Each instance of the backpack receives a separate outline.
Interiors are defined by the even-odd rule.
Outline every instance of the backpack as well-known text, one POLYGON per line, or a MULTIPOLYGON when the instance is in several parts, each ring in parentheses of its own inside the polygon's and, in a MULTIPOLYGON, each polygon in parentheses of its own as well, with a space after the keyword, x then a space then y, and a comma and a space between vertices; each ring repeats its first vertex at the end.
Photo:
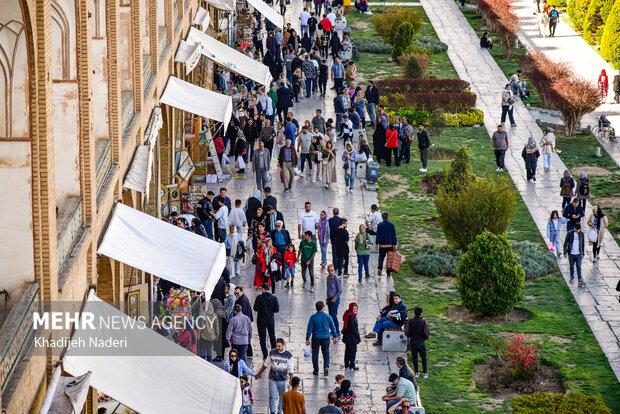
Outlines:
POLYGON ((556 10, 552 10, 550 14, 550 20, 552 23, 556 23, 559 16, 559 12, 556 10))
POLYGON ((584 196, 588 196, 589 194, 589 183, 585 182, 582 182, 580 188, 580 194, 584 196))
POLYGON ((571 194, 571 185, 570 178, 562 178, 561 188, 561 192, 560 195, 564 197, 569 197, 571 194))

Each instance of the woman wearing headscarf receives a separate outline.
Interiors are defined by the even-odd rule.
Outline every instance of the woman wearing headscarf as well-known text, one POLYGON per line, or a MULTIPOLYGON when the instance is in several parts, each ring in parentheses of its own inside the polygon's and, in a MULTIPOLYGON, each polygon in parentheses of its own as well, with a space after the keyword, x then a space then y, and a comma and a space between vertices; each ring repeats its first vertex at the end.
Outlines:
POLYGON ((310 145, 311 161, 311 171, 312 183, 315 183, 318 178, 318 181, 323 181, 322 166, 322 156, 324 147, 321 142, 320 135, 314 135, 312 138, 312 144, 310 145))
POLYGON ((321 249, 321 267, 325 267, 327 263, 327 255, 328 245, 330 241, 330 230, 328 220, 328 214, 324 209, 320 214, 319 219, 320 233, 319 242, 321 249))
POLYGON ((386 129, 382 122, 376 122, 376 128, 373 134, 373 143, 374 153, 376 160, 374 161, 378 162, 382 159, 384 159, 386 150, 385 148, 386 142, 386 129))
POLYGON ((589 225, 591 229, 595 229, 597 233, 597 240, 593 242, 590 241, 593 247, 593 257, 592 262, 598 262, 599 258, 600 249, 604 235, 608 225, 608 220, 600 207, 594 206, 592 208, 592 213, 589 217, 587 221, 588 227, 589 225))
POLYGON ((525 166, 527 173, 527 179, 529 183, 532 179, 536 182, 536 170, 538 157, 540 156, 540 152, 533 137, 530 136, 527 143, 524 147, 522 151, 522 157, 525 162, 525 166))
POLYGON ((605 69, 602 69, 598 79, 598 84, 599 90, 603 99, 607 97, 608 91, 608 77, 606 73, 605 69))
POLYGON ((348 187, 348 191, 353 191, 354 185, 354 181, 356 169, 357 153, 353 148, 351 143, 347 142, 345 145, 345 149, 342 156, 342 160, 344 161, 344 171, 345 187, 348 187))
POLYGON ((243 359, 239 358, 239 355, 236 349, 231 349, 229 352, 229 358, 225 361, 224 366, 224 370, 234 376, 238 378, 244 375, 249 375, 253 377, 257 374, 249 368, 243 359))
POLYGON ((335 405, 342 410, 343 414, 347 414, 354 413, 354 403, 356 396, 354 392, 350 389, 351 385, 351 381, 344 379, 340 385, 340 389, 336 393, 337 399, 335 405))
POLYGON ((256 268, 254 281, 253 286, 257 287, 257 290, 261 288, 262 284, 266 282, 272 285, 271 277, 270 279, 269 274, 269 267, 272 258, 275 253, 277 253, 276 249, 272 246, 272 240, 269 238, 265 238, 264 242, 259 246, 256 261, 256 268))
POLYGON ((575 182, 570 173, 568 169, 565 169, 562 177, 560 183, 560 187, 561 189, 560 194, 563 198, 562 211, 570 204, 574 193, 575 182))
POLYGON ((246 213, 246 218, 248 223, 251 223, 251 220, 256 217, 258 209, 262 207, 262 203, 260 200, 261 192, 260 190, 256 190, 252 196, 248 198, 245 209, 246 213))
POLYGON ((213 358, 213 353, 214 347, 218 340, 220 335, 221 324, 220 319, 220 315, 217 314, 213 304, 210 300, 206 302, 203 299, 199 317, 200 323, 197 324, 199 340, 198 341, 198 355, 207 361, 211 362, 213 358))
MULTIPOLYGON (((271 237, 270 233, 266 229, 266 224, 261 220, 260 222, 256 217, 252 222, 258 221, 256 225, 256 229, 253 233, 252 240, 252 246, 256 255, 257 256, 261 247, 262 247, 266 239, 271 237)), ((258 210, 262 212, 262 208, 258 210)))
POLYGON ((190 231, 206 238, 207 236, 205 227, 202 225, 200 220, 196 218, 192 218, 192 224, 190 228, 190 231))
POLYGON ((355 365, 357 346, 361 341, 357 319, 358 305, 354 302, 350 302, 348 309, 343 316, 342 340, 345 345, 344 361, 345 369, 348 368, 355 370, 360 369, 355 365))
POLYGON ((585 171, 582 171, 579 178, 577 183, 576 198, 581 201, 583 210, 585 213, 586 209, 586 204, 588 199, 590 195, 589 180, 585 171))
POLYGON ((330 184, 337 182, 336 161, 336 155, 337 151, 333 144, 333 140, 327 140, 327 141, 323 150, 322 157, 323 178, 326 188, 330 188, 330 184))
POLYGON ((369 270, 369 265, 370 247, 372 244, 370 237, 366 230, 366 225, 362 223, 359 227, 359 232, 355 239, 355 249, 357 254, 358 262, 358 271, 359 281, 362 282, 362 271, 364 268, 366 277, 368 278, 370 277, 369 270))

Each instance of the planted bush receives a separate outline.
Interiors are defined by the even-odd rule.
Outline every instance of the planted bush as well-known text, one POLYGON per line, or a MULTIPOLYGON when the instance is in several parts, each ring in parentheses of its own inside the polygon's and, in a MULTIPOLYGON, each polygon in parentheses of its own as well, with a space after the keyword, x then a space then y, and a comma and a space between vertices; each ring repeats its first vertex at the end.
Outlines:
POLYGON ((403 22, 397 29, 392 42, 392 46, 393 46, 391 54, 393 60, 396 62, 401 55, 410 53, 412 48, 412 44, 411 43, 414 35, 413 26, 408 22, 403 22))
POLYGON ((491 31, 497 31, 500 36, 501 42, 504 48, 504 58, 511 60, 515 44, 515 40, 518 29, 519 19, 512 9, 512 4, 511 0, 477 0, 478 9, 485 18, 491 31))
POLYGON ((478 109, 474 108, 470 108, 464 113, 449 114, 445 114, 446 122, 447 126, 452 127, 467 127, 475 125, 482 125, 484 122, 484 112, 478 109))
POLYGON ((397 112, 401 119, 406 116, 412 126, 416 126, 421 122, 427 124, 430 115, 428 111, 424 111, 410 110, 404 109, 397 112))
POLYGON ((468 186, 475 178, 472 170, 470 157, 465 146, 461 146, 457 152, 455 158, 451 163, 444 182, 441 186, 438 193, 444 194, 445 197, 457 197, 464 187, 468 186))
POLYGON ((568 4, 567 8, 567 12, 569 15, 577 30, 582 30, 585 17, 588 11, 589 5, 592 0, 571 0, 568 4))
POLYGON ((460 92, 467 91, 471 88, 469 82, 463 80, 457 79, 412 79, 396 78, 396 79, 377 80, 376 84, 380 91, 384 94, 402 93, 411 92, 460 92))
POLYGON ((495 180, 488 178, 478 178, 463 185, 447 184, 450 180, 446 177, 446 181, 435 198, 435 203, 437 210, 440 224, 446 239, 450 245, 457 249, 467 249, 469 244, 476 240, 476 237, 486 231, 496 234, 501 234, 505 232, 513 215, 516 201, 516 194, 507 178, 495 180), (452 186, 457 191, 447 191, 452 186))
POLYGON ((525 273, 525 278, 528 279, 545 275, 552 273, 557 270, 557 259, 553 253, 534 244, 529 242, 517 242, 512 245, 513 249, 518 255, 519 262, 525 273))
POLYGON ((548 96, 548 92, 554 82, 564 79, 569 79, 572 75, 572 70, 570 65, 564 62, 555 62, 550 59, 542 52, 528 52, 522 59, 521 64, 524 76, 528 78, 540 96, 542 108, 551 108, 551 103, 548 96))
POLYGON ((411 24, 414 34, 418 32, 422 24, 422 13, 413 8, 401 7, 390 7, 382 13, 375 13, 372 17, 372 22, 376 31, 383 39, 387 43, 392 44, 398 27, 407 22, 411 24))
POLYGON ((611 414, 611 410, 606 406, 603 400, 600 396, 591 396, 573 392, 566 394, 557 394, 537 392, 535 393, 517 396, 512 398, 512 404, 513 414, 537 414, 541 413, 556 414, 563 414, 567 413, 574 414, 611 414))
MULTIPOLYGON (((421 65, 417 58, 411 56, 406 62, 403 67, 403 73, 404 77, 409 78, 421 78, 425 75, 421 65)), ((420 109, 425 109, 423 108, 417 108, 420 109)))
POLYGON ((601 40, 601 46, 600 51, 602 56, 606 59, 610 60, 615 69, 620 69, 620 1, 616 1, 610 14, 607 19, 601 40))
POLYGON ((574 136, 577 131, 580 120, 585 115, 595 110, 601 104, 602 100, 598 88, 592 82, 580 77, 574 77, 567 79, 562 79, 555 82, 548 91, 548 95, 551 102, 562 114, 562 118, 564 122, 567 135, 574 136))
POLYGON ((495 316, 507 314, 516 306, 521 299, 521 291, 525 277, 523 271, 518 263, 516 254, 512 250, 511 245, 505 235, 496 235, 488 231, 481 234, 469 245, 468 250, 462 257, 457 269, 457 281, 456 285, 464 306, 474 312, 489 316, 495 316))
POLYGON ((524 335, 520 334, 512 333, 509 339, 506 340, 506 358, 509 362, 512 369, 511 373, 513 378, 530 380, 534 376, 539 366, 539 362, 538 353, 536 347, 533 343, 528 343, 524 335))
POLYGON ((386 43, 380 39, 368 39, 363 38, 359 39, 355 39, 355 45, 359 52, 363 52, 379 54, 390 54, 392 50, 392 45, 386 43))
POLYGON ((592 0, 589 5, 589 7, 583 22, 583 38, 590 44, 594 44, 599 41, 602 34, 602 30, 599 33, 599 28, 602 29, 614 3, 614 0, 592 0))
POLYGON ((456 268, 460 260, 461 251, 455 251, 447 246, 439 246, 428 244, 419 248, 414 251, 415 256, 410 259, 409 263, 414 272, 431 277, 444 276, 456 276, 456 268))
POLYGON ((414 53, 421 54, 427 54, 442 53, 448 51, 448 45, 434 38, 414 38, 412 44, 414 53))

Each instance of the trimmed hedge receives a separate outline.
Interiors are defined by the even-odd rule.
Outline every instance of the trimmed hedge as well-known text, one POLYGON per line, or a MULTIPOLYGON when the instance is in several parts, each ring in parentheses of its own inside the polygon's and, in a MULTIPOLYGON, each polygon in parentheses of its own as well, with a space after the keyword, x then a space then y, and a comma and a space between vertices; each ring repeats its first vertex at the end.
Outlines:
POLYGON ((610 13, 614 0, 592 0, 590 4, 583 23, 583 38, 590 44, 594 44, 599 41, 602 35, 605 22, 610 13))
POLYGON ((446 121, 447 127, 467 127, 477 125, 483 125, 484 121, 484 112, 475 108, 471 108, 464 113, 449 114, 445 114, 446 121))
POLYGON ((548 0, 548 4, 551 6, 562 7, 566 7, 567 5, 567 0, 548 0))
POLYGON ((355 45, 359 52, 373 53, 378 54, 391 54, 392 46, 379 39, 355 39, 355 45))
POLYGON ((517 396, 512 398, 512 404, 513 414, 537 414, 541 413, 556 414, 611 414, 611 410, 606 406, 603 400, 600 396, 590 396, 574 392, 566 394, 557 394, 537 392, 536 393, 517 396))
POLYGON ((601 55, 606 59, 610 60, 615 69, 620 69, 620 44, 620 1, 616 1, 608 18, 605 24, 605 28, 601 40, 601 55))
POLYGON ((588 10, 591 0, 571 0, 568 4, 567 11, 573 22, 577 30, 582 30, 583 28, 584 20, 588 10))
POLYGON ((518 260, 525 273, 525 278, 528 279, 549 274, 554 272, 558 269, 555 254, 547 250, 543 250, 538 246, 532 243, 524 241, 526 242, 516 242, 512 244, 513 251, 518 254, 518 260))
POLYGON ((413 49, 413 53, 418 54, 427 54, 442 53, 447 51, 448 45, 434 38, 415 38, 412 43, 413 49))
POLYGON ((376 84, 382 94, 387 95, 395 93, 418 92, 460 92, 467 91, 471 88, 469 82, 458 79, 410 79, 396 78, 396 79, 377 80, 376 84))
POLYGON ((474 93, 468 92, 439 92, 435 93, 429 92, 410 92, 405 94, 399 93, 384 95, 380 97, 380 104, 395 110, 406 109, 421 110, 431 112, 437 108, 449 113, 465 113, 471 108, 475 106, 477 97, 474 93))

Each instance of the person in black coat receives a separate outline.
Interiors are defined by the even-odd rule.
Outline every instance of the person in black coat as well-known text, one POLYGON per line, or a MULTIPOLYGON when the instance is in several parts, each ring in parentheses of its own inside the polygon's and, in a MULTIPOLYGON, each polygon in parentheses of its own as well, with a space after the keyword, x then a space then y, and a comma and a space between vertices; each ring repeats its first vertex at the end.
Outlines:
POLYGON ((522 151, 522 156, 525 162, 525 166, 527 173, 527 178, 528 182, 532 180, 536 181, 536 176, 537 161, 540 155, 540 153, 535 142, 534 138, 530 136, 527 143, 524 147, 522 151))
POLYGON ((334 240, 336 249, 336 254, 337 258, 336 265, 336 269, 338 273, 338 276, 341 276, 344 268, 344 275, 348 276, 349 255, 350 251, 349 246, 349 234, 346 229, 347 225, 347 219, 341 218, 339 226, 335 232, 334 240))
POLYGON ((279 303, 277 297, 269 292, 270 288, 270 284, 266 282, 261 285, 262 294, 257 297, 254 304, 254 309, 257 313, 257 325, 263 359, 267 359, 268 351, 266 341, 267 332, 268 333, 271 346, 271 350, 276 347, 275 327, 275 320, 274 315, 279 312, 279 303))
POLYGON ((357 346, 361 341, 357 317, 358 307, 355 302, 351 302, 348 309, 343 316, 343 327, 341 331, 342 337, 342 341, 345 345, 344 363, 345 369, 348 368, 355 370, 360 370, 355 364, 357 350, 357 346))
POLYGON ((262 207, 262 204, 260 200, 260 191, 256 190, 253 196, 249 197, 246 203, 246 210, 245 210, 247 222, 250 223, 252 219, 256 217, 258 209, 262 207))
POLYGON ((332 56, 334 59, 339 56, 338 55, 341 49, 341 43, 338 35, 336 31, 334 29, 333 34, 330 43, 331 44, 332 56))
POLYGON ((267 206, 271 206, 275 209, 277 210, 277 199, 271 193, 271 186, 267 186, 263 189, 265 197, 263 201, 263 209, 266 210, 267 206))
POLYGON ((301 41, 302 46, 304 50, 309 54, 312 48, 312 42, 306 31, 301 41))
POLYGON ((277 71, 276 61, 271 50, 267 50, 263 59, 263 63, 268 67, 271 75, 272 75, 273 79, 277 79, 279 75, 277 71))
POLYGON ((246 141, 246 155, 244 156, 244 160, 247 161, 247 153, 249 153, 251 162, 253 154, 254 144, 258 136, 258 129, 252 118, 248 118, 245 126, 243 131, 246 141))
POLYGON ((288 88, 284 82, 280 82, 280 87, 276 90, 277 98, 276 108, 277 110, 276 114, 280 122, 282 122, 282 115, 287 116, 289 108, 294 107, 293 100, 293 92, 288 88))
POLYGON ((380 160, 385 158, 386 133, 386 129, 381 122, 376 122, 376 128, 373 134, 373 141, 374 153, 376 160, 376 162, 380 162, 380 160))

